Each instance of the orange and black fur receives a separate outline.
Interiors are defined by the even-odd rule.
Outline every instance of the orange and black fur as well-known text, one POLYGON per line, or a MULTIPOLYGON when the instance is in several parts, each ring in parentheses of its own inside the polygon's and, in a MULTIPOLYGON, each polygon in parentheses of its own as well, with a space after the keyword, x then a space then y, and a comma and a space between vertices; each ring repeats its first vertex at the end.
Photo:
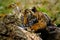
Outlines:
POLYGON ((35 31, 36 33, 41 33, 41 35, 40 35, 43 40, 55 40, 55 37, 54 36, 55 36, 56 32, 55 33, 52 33, 50 34, 49 32, 51 31, 48 31, 48 30, 52 30, 53 29, 54 32, 56 28, 56 26, 53 24, 56 19, 55 19, 53 21, 47 15, 40 12, 37 12, 36 8, 34 6, 32 10, 35 13, 34 15, 38 18, 38 23, 40 26, 36 25, 36 26, 33 26, 31 28, 35 30, 36 29, 37 31, 35 31), (50 29, 49 27, 53 27, 50 29), (46 28, 49 28, 49 29, 47 30, 46 28), (36 28, 36 27, 38 27, 36 28), (38 15, 38 16, 37 16, 38 15), (35 28, 35 29, 34 28, 35 28))
MULTIPOLYGON (((30 28, 31 30, 34 30, 35 33, 41 33, 41 36, 43 40, 49 40, 47 39, 49 37, 49 31, 45 29, 48 28, 48 26, 54 27, 55 25, 52 23, 51 19, 46 15, 41 12, 38 12, 35 7, 33 9, 31 9, 32 10, 32 12, 27 9, 25 10, 25 12, 24 12, 24 21, 23 22, 26 28, 26 23, 28 25, 28 28, 30 28), (31 17, 31 19, 28 18, 28 15, 32 15, 30 16, 31 17), (31 22, 31 24, 29 22, 31 22), (30 14, 29 13, 30 12, 30 14), (33 12, 33 13, 32 12, 33 12), (33 16, 33 17, 32 16, 33 16)), ((55 31, 55 29, 53 28, 54 29, 53 31, 55 31)))

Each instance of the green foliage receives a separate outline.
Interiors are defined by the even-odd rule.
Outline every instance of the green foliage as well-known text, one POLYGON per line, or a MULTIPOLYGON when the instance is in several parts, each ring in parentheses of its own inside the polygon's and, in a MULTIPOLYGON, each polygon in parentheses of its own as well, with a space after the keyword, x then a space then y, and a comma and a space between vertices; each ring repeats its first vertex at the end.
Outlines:
POLYGON ((9 13, 13 10, 10 8, 11 9, 7 8, 10 4, 17 2, 15 1, 17 0, 0 0, 0 14, 3 13, 9 13))
POLYGON ((0 6, 6 7, 7 6, 17 1, 15 0, 0 0, 0 6))
POLYGON ((3 13, 8 13, 12 12, 12 9, 5 8, 1 8, 3 9, 0 9, 0 14, 3 13))
POLYGON ((55 22, 57 25, 60 24, 60 13, 59 11, 56 15, 57 20, 55 22))
POLYGON ((47 13, 48 12, 45 8, 41 7, 42 8, 38 7, 37 6, 37 10, 42 12, 46 12, 47 13))

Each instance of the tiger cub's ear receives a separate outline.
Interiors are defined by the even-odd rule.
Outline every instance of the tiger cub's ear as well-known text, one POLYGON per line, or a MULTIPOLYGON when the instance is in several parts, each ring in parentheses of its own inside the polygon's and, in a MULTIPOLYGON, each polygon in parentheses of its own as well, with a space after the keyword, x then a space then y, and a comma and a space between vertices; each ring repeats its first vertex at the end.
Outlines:
POLYGON ((35 8, 34 6, 31 10, 34 12, 37 12, 36 6, 35 8))

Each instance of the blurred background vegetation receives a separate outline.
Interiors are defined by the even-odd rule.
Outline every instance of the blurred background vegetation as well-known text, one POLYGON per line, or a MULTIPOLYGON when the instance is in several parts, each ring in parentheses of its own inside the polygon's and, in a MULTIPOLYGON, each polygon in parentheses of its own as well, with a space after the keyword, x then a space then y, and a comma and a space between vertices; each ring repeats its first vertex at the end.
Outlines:
POLYGON ((10 8, 7 8, 10 4, 17 3, 20 8, 22 9, 31 8, 35 6, 36 8, 37 6, 37 10, 40 11, 41 11, 47 14, 52 20, 56 18, 58 19, 54 22, 54 23, 58 25, 59 23, 60 25, 60 0, 0 0, 0 14, 3 13, 9 13, 14 9, 10 8))

